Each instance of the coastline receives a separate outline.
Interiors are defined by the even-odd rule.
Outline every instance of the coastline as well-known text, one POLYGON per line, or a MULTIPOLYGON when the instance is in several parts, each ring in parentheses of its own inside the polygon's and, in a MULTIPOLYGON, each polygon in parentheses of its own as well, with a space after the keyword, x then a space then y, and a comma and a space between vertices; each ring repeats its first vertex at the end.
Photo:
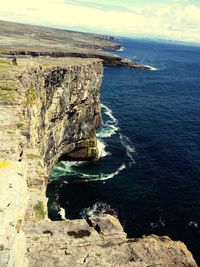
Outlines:
POLYGON ((138 239, 127 239, 122 227, 117 219, 108 215, 101 217, 80 220, 56 222, 50 222, 47 216, 47 209, 46 188, 50 171, 61 155, 68 154, 78 147, 82 141, 88 140, 95 135, 96 131, 100 124, 100 109, 99 90, 103 75, 102 60, 94 58, 52 58, 48 57, 34 58, 17 58, 17 65, 13 65, 11 59, 0 59, 1 75, 1 93, 0 97, 1 111, 0 122, 1 126, 0 139, 1 164, 0 164, 2 184, 1 188, 0 219, 2 227, 0 256, 2 266, 29 266, 40 266, 46 263, 53 266, 65 266, 66 262, 75 266, 92 266, 96 265, 105 266, 112 266, 113 262, 121 266, 146 266, 147 264, 164 266, 168 265, 175 266, 197 266, 192 256, 183 243, 171 241, 168 237, 149 236, 138 239), (81 252, 77 253, 81 247, 81 252))
POLYGON ((79 58, 98 58, 102 59, 104 65, 115 66, 123 66, 132 68, 136 68, 148 70, 150 69, 150 67, 124 59, 105 50, 118 51, 123 47, 114 41, 114 38, 102 35, 90 34, 49 28, 37 26, 27 25, 2 21, 0 21, 0 34, 1 38, 0 53, 0 57, 4 58, 21 57, 35 57, 48 56, 56 58, 68 57, 79 58), (26 34, 28 30, 30 33, 26 34))

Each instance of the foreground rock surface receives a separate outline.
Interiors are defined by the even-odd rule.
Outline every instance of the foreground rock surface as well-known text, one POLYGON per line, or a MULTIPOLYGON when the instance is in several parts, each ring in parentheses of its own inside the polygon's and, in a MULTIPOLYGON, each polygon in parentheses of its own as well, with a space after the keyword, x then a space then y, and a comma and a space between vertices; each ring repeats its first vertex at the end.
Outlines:
POLYGON ((29 265, 37 267, 42 266, 54 267, 69 266, 77 267, 84 266, 90 267, 99 266, 103 267, 120 266, 136 266, 140 267, 147 266, 188 266, 193 267, 197 266, 191 254, 183 243, 173 241, 167 237, 160 237, 153 235, 137 239, 127 239, 122 227, 117 219, 108 214, 103 217, 95 217, 87 221, 81 220, 54 222, 44 222, 29 223, 25 225, 24 230, 27 240, 27 249, 26 256, 28 257, 29 265))

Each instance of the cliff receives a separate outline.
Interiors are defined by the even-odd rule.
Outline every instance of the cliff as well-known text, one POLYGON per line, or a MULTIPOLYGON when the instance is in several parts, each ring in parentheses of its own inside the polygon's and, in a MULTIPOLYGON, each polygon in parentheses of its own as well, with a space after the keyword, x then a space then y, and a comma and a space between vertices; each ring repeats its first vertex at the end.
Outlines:
POLYGON ((15 256, 10 254, 11 250, 13 254, 13 246, 21 247, 24 252, 22 239, 25 236, 20 232, 20 228, 24 221, 42 219, 47 217, 46 202, 46 188, 48 176, 52 167, 60 156, 68 154, 75 149, 85 157, 94 157, 98 156, 94 141, 93 148, 93 153, 87 154, 90 147, 90 139, 95 137, 96 128, 100 125, 99 89, 101 82, 103 69, 101 60, 93 59, 87 59, 83 60, 70 58, 59 59, 59 62, 49 58, 40 58, 32 60, 22 59, 17 61, 17 65, 13 65, 11 60, 0 60, 1 75, 0 86, 0 121, 1 125, 0 130, 0 154, 1 184, 0 215, 1 233, 0 244, 2 244, 1 261, 6 261, 10 264, 15 256), (18 231, 22 237, 19 239, 18 231))
POLYGON ((197 266, 191 254, 182 242, 175 242, 166 237, 149 236, 138 239, 127 239, 125 234, 118 220, 111 216, 107 215, 103 217, 81 220, 54 222, 49 221, 47 217, 47 209, 46 188, 48 177, 53 166, 60 157, 96 159, 98 155, 95 139, 95 131, 101 122, 99 93, 103 72, 102 60, 98 59, 58 58, 38 57, 40 58, 31 58, 17 59, 17 65, 9 59, 0 59, 0 186, 0 266, 13 266, 17 267, 32 266, 144 266, 197 266))

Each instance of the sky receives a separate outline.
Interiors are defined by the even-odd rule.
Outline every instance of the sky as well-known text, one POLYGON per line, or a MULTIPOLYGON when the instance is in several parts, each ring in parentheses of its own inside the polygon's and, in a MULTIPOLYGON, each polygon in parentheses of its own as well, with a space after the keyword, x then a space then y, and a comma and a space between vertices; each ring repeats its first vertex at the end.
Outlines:
POLYGON ((200 0, 111 0, 6 0, 1 2, 0 11, 0 19, 10 21, 67 29, 107 34, 118 36, 137 37, 141 38, 145 37, 200 43, 200 0))

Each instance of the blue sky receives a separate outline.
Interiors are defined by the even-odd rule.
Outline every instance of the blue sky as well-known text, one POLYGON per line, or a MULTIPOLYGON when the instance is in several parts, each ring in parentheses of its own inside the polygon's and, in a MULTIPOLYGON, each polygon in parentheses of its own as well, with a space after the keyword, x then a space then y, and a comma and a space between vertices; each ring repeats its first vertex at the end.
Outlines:
POLYGON ((50 0, 7 0, 1 4, 0 13, 0 19, 19 22, 70 29, 109 34, 113 35, 135 37, 149 37, 182 41, 196 42, 200 44, 200 0, 138 0, 50 0))

